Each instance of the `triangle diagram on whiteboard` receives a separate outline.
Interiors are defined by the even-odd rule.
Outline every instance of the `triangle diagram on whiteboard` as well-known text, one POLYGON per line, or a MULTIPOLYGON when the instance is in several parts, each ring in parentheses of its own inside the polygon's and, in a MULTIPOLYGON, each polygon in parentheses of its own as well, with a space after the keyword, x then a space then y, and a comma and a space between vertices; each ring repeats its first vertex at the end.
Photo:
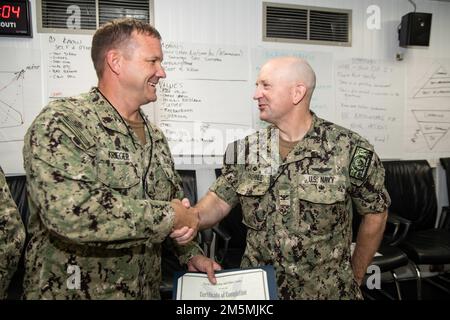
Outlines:
POLYGON ((413 113, 419 125, 421 131, 426 141, 429 148, 433 149, 436 145, 450 130, 450 110, 413 110, 413 113))
POLYGON ((0 129, 3 128, 17 127, 23 124, 23 116, 19 110, 22 110, 23 100, 23 94, 22 90, 23 86, 22 82, 24 73, 24 70, 17 72, 0 72, 0 129))
POLYGON ((444 67, 440 66, 419 90, 414 96, 414 98, 422 98, 443 97, 450 97, 450 75, 444 67))

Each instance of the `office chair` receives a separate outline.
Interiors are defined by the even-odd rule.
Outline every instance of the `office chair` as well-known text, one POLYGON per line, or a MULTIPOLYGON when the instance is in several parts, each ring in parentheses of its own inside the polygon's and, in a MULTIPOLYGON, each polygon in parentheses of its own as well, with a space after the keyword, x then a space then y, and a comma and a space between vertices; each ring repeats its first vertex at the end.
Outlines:
POLYGON ((441 214, 440 223, 438 227, 445 230, 449 230, 450 232, 450 158, 441 158, 440 161, 445 171, 446 175, 446 180, 448 200, 449 205, 444 207, 443 208, 441 214))
MULTIPOLYGON (((402 295, 396 269, 408 265, 408 257, 403 251, 396 247, 397 244, 404 239, 408 231, 410 225, 409 221, 389 212, 385 229, 382 241, 376 252, 382 255, 376 255, 372 260, 371 264, 379 267, 381 273, 388 273, 392 276, 398 300, 402 300, 402 295)), ((359 225, 361 221, 361 216, 354 209, 352 222, 353 230, 353 241, 355 241, 359 225)), ((382 287, 377 292, 394 301, 394 298, 382 287)), ((363 293, 366 298, 375 299, 370 290, 364 288, 363 293)))
MULTIPOLYGON (((410 160, 408 161, 387 161, 383 162, 386 173, 386 185, 392 201, 390 210, 405 219, 410 220, 410 225, 406 237, 402 241, 398 243, 399 248, 406 253, 415 270, 417 277, 417 298, 422 299, 422 275, 418 265, 440 265, 450 263, 450 232, 446 230, 434 228, 437 216, 437 205, 436 190, 431 168, 426 160, 410 160)), ((444 290, 448 291, 448 288, 430 282, 444 290)))

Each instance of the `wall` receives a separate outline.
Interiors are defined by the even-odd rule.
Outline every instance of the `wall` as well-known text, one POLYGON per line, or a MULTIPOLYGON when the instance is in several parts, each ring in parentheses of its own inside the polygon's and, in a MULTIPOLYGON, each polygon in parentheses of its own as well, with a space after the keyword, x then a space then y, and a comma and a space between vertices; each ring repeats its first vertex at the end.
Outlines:
MULTIPOLYGON (((414 72, 417 66, 425 69, 435 59, 450 59, 450 42, 448 38, 450 7, 449 2, 421 0, 416 1, 418 12, 431 12, 433 16, 430 46, 426 48, 399 48, 397 37, 397 27, 403 15, 414 10, 412 6, 407 0, 381 0, 377 1, 359 0, 318 0, 314 1, 302 0, 271 1, 275 2, 349 9, 353 10, 352 47, 346 47, 262 42, 262 0, 155 0, 155 24, 166 42, 201 43, 213 45, 244 46, 251 52, 256 49, 281 50, 329 53, 335 61, 353 58, 358 58, 382 60, 402 66, 405 71, 405 81, 401 85, 405 93, 404 104, 398 106, 406 116, 408 105, 407 81, 410 76, 419 77, 414 72), (366 11, 371 4, 380 7, 381 21, 380 29, 368 30, 366 23, 370 15, 366 11), (395 61, 396 54, 404 55, 403 61, 395 61)), ((24 104, 24 128, 28 127, 35 115, 26 111, 30 104, 42 106, 47 102, 47 90, 48 80, 44 69, 48 59, 43 53, 44 42, 48 40, 49 34, 39 35, 36 29, 36 0, 32 0, 34 38, 30 39, 0 38, 0 53, 3 61, 6 54, 12 50, 19 52, 28 52, 30 57, 26 67, 30 67, 26 80, 34 79, 33 93, 24 104)), ((413 149, 400 155, 404 159, 428 159, 436 168, 439 201, 441 205, 448 204, 441 170, 436 159, 442 156, 450 156, 449 152, 445 150, 437 152, 417 152, 413 149)), ((16 166, 21 161, 8 155, 21 151, 22 143, 19 138, 13 141, 0 143, 1 152, 0 163, 10 175, 22 172, 8 169, 16 166)), ((198 160, 197 164, 178 164, 179 168, 198 168, 200 194, 205 193, 214 176, 212 169, 219 166, 218 161, 204 162, 198 160)), ((256 108, 251 99, 252 90, 255 73, 250 60, 246 71, 249 76, 248 108, 256 108)), ((450 107, 449 98, 442 100, 446 107, 450 107)), ((92 68, 89 60, 85 68, 92 68)), ((405 133, 409 125, 405 123, 405 133)))

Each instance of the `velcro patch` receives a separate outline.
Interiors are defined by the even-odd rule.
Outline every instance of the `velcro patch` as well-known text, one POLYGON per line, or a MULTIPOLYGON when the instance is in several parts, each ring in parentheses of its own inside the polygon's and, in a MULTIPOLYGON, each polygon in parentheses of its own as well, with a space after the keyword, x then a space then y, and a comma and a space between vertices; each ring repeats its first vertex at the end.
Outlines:
POLYGON ((330 167, 326 168, 328 167, 320 167, 316 168, 310 168, 314 171, 318 172, 322 174, 326 172, 328 172, 332 170, 332 168, 330 167))
POLYGON ((127 161, 130 160, 130 155, 128 152, 118 151, 108 151, 108 158, 111 160, 127 161))
POLYGON ((290 185, 288 184, 283 184, 279 186, 278 193, 279 201, 277 207, 277 211, 283 215, 287 215, 290 211, 291 203, 291 192, 290 185))
POLYGON ((373 151, 371 151, 362 147, 358 146, 355 151, 350 164, 349 176, 358 180, 363 180, 366 178, 367 174, 373 155, 373 151))
POLYGON ((71 116, 61 116, 61 120, 74 135, 77 139, 75 142, 84 146, 85 150, 89 148, 94 144, 92 140, 86 135, 85 134, 85 129, 81 122, 75 119, 71 116))
POLYGON ((300 184, 312 185, 321 184, 336 184, 339 179, 340 181, 339 176, 327 175, 329 176, 321 175, 314 175, 304 174, 306 175, 301 175, 300 180, 300 184))
POLYGON ((282 206, 290 206, 290 190, 279 190, 280 204, 282 206))

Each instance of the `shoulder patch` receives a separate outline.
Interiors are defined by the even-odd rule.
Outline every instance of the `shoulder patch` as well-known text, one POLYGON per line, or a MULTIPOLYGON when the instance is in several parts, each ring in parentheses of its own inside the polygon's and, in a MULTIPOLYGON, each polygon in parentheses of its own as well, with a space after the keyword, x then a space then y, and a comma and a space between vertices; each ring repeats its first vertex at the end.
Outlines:
POLYGON ((351 160, 349 174, 350 177, 360 180, 364 180, 367 175, 368 169, 372 159, 373 153, 374 152, 359 146, 357 146, 351 160))
POLYGON ((66 126, 74 135, 75 140, 74 142, 80 145, 84 146, 85 149, 87 149, 93 145, 93 141, 89 137, 85 135, 84 131, 85 129, 82 123, 76 119, 70 116, 64 116, 60 117, 61 120, 66 126))

